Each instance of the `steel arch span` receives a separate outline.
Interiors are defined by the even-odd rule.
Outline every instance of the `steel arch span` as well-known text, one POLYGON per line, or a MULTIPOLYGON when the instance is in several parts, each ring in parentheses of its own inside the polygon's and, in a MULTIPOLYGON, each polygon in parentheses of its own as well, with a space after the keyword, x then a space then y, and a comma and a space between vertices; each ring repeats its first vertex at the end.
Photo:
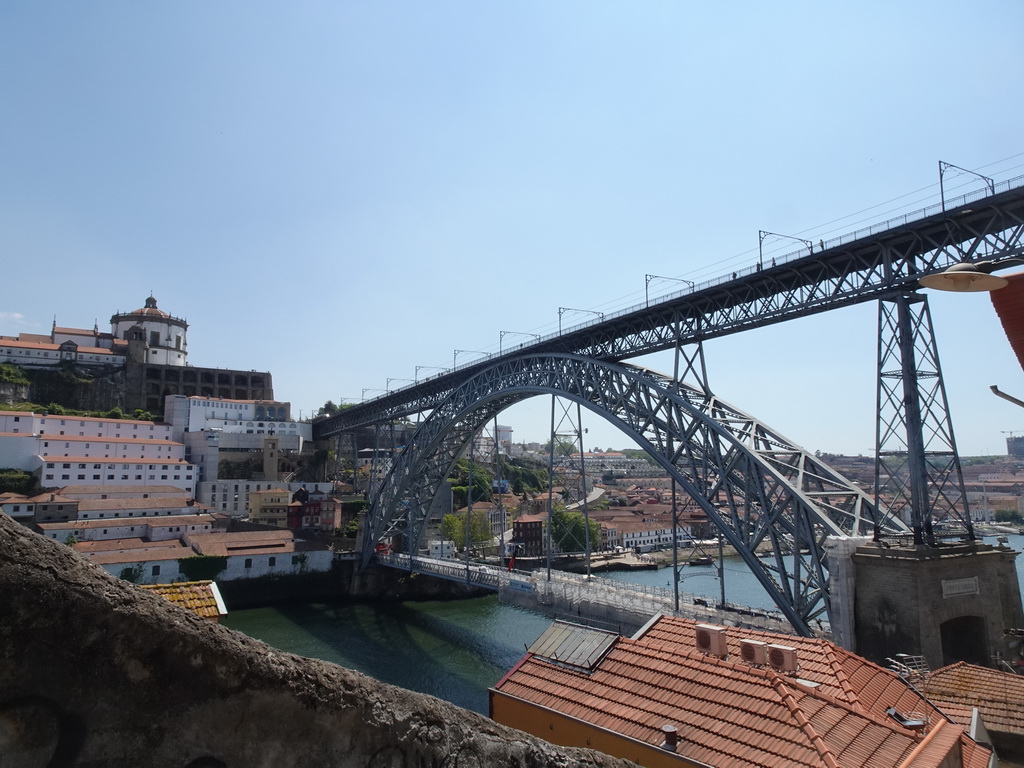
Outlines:
POLYGON ((907 530, 900 521, 882 516, 864 493, 821 461, 754 418, 714 396, 648 369, 576 355, 538 353, 500 361, 457 386, 425 419, 393 463, 370 507, 364 541, 363 559, 370 560, 375 543, 400 533, 418 548, 435 491, 448 476, 457 456, 484 424, 516 402, 539 395, 554 395, 574 401, 620 428, 663 467, 738 552, 797 631, 811 635, 810 622, 830 613, 825 539, 832 535, 869 535, 882 530, 907 530), (760 558, 755 552, 764 541, 772 544, 770 557, 760 558))

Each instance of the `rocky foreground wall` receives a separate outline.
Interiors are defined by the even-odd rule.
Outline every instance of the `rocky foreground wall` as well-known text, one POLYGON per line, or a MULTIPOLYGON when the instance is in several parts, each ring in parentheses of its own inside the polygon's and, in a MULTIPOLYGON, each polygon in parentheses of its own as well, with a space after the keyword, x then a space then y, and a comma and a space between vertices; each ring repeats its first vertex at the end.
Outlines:
POLYGON ((276 651, 265 644, 208 621, 103 572, 65 546, 36 535, 0 514, 0 767, 28 766, 249 768, 291 766, 368 766, 375 768, 626 766, 630 763, 589 751, 560 748, 429 696, 395 688, 339 666, 276 651))

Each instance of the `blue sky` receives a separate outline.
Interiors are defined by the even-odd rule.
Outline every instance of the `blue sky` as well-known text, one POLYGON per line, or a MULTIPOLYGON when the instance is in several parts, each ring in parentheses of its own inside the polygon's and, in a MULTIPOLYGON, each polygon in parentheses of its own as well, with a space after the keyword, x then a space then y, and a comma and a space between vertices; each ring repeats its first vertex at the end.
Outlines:
MULTIPOLYGON (((1017 1, 881 3, 491 2, 8 2, 0 5, 0 258, 3 264, 0 334, 47 331, 50 324, 107 329, 111 313, 138 308, 152 290, 162 308, 190 322, 189 354, 192 364, 272 371, 277 395, 307 415, 325 401, 370 396, 415 376, 416 366, 449 366, 455 349, 496 351, 501 330, 545 334, 557 330, 559 306, 608 312, 643 301, 646 273, 700 281, 755 262, 759 230, 824 240, 939 201, 939 160, 1003 180, 1024 174, 1024 145, 1021 141, 1024 5, 1017 1)), ((713 383, 719 394, 810 449, 868 454, 874 441, 876 308, 870 304, 717 341, 706 346, 713 383)), ((1024 398, 1022 375, 986 296, 932 296, 931 303, 958 442, 964 455, 1003 452, 1006 429, 1024 433, 1024 412, 989 393, 989 384, 1024 398)), ((517 439, 545 439, 548 404, 533 404, 507 413, 517 439)), ((627 447, 617 431, 589 417, 590 447, 627 447)), ((946 175, 946 195, 982 186, 971 174, 946 175)), ((655 280, 651 295, 680 287, 671 281, 655 280)))

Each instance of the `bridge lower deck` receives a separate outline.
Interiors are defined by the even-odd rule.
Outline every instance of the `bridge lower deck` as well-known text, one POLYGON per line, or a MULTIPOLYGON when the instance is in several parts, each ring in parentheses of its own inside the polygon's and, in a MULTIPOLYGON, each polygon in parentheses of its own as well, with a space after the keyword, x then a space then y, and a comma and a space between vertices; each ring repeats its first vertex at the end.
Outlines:
MULTIPOLYGON (((525 571, 500 568, 479 563, 425 558, 410 558, 403 554, 378 555, 375 559, 378 564, 396 569, 463 583, 468 586, 497 591, 502 602, 553 617, 631 634, 658 613, 690 618, 706 623, 787 633, 795 632, 782 613, 728 603, 723 604, 680 591, 677 611, 674 590, 552 570, 549 578, 546 570, 525 571)), ((818 627, 820 636, 829 637, 829 627, 823 623, 818 627)))

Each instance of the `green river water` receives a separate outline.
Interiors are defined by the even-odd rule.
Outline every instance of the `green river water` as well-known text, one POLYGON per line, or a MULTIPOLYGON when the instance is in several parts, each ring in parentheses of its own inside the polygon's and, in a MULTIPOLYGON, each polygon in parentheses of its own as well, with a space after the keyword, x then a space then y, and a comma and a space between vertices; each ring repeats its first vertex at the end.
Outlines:
MULTIPOLYGON (((522 656, 526 648, 552 623, 549 618, 499 603, 496 595, 466 600, 395 603, 319 603, 230 611, 221 623, 284 651, 336 663, 362 672, 378 680, 442 698, 464 708, 487 714, 487 692, 522 656)), ((727 558, 724 565, 728 601, 763 608, 771 607, 758 582, 739 558, 727 558)), ((713 599, 720 593, 716 565, 683 568, 681 589, 713 599)), ((657 570, 613 573, 605 577, 664 587, 671 587, 671 567, 657 570)), ((1024 536, 1010 536, 1010 546, 1019 552, 1024 546, 1024 536)), ((1024 579, 1024 556, 1017 559, 1018 577, 1024 579)))

